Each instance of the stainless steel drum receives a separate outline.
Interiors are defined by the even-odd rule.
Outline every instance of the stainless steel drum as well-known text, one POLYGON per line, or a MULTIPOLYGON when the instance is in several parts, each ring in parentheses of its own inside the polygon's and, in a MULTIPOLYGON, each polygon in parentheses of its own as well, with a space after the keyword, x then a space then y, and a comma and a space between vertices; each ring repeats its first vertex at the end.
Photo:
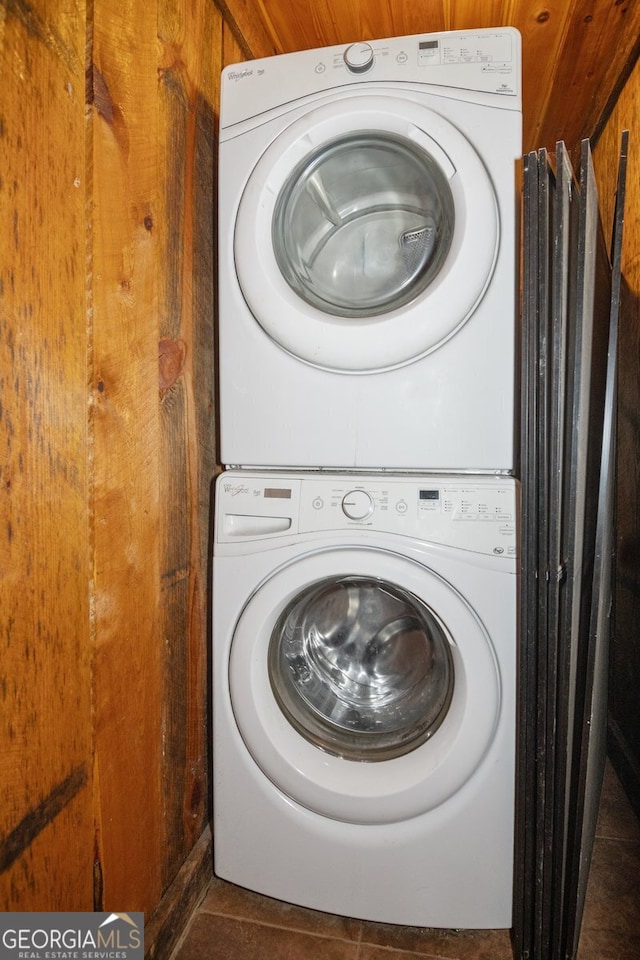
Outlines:
POLYGON ((422 601, 407 591, 385 581, 358 577, 322 579, 294 598, 285 609, 272 630, 268 659, 271 687, 282 712, 301 735, 324 751, 353 760, 370 761, 388 759, 410 752, 434 734, 446 714, 453 693, 454 673, 449 640, 444 625, 422 601))

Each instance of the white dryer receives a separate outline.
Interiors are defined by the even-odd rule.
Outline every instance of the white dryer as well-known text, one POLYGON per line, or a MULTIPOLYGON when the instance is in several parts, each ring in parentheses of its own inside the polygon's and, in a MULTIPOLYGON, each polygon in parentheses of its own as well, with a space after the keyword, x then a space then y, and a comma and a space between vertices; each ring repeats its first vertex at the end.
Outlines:
POLYGON ((290 54, 227 67, 223 72, 220 117, 219 209, 219 359, 221 460, 225 465, 274 467, 494 471, 514 469, 516 237, 515 159, 521 154, 521 41, 517 30, 506 28, 389 39, 290 54))
POLYGON ((517 557, 517 483, 508 477, 326 475, 237 471, 222 474, 217 483, 213 580, 213 765, 215 871, 220 877, 272 897, 343 915, 393 923, 448 927, 499 928, 511 925, 513 859, 517 557))

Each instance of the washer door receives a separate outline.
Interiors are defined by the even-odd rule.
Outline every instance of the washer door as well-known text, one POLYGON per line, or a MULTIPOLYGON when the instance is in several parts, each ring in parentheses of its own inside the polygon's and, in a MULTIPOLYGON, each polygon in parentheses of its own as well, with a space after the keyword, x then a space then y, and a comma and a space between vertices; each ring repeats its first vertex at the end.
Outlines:
POLYGON ((335 549, 310 554, 280 568, 253 594, 238 620, 231 649, 228 679, 232 706, 241 737, 258 767, 285 795, 318 814, 353 823, 392 822, 418 816, 454 795, 481 762, 493 738, 501 705, 500 677, 492 645, 480 621, 463 597, 438 574, 407 558, 377 549, 335 549))
POLYGON ((423 106, 394 97, 364 95, 321 106, 295 121, 273 141, 256 165, 240 201, 235 232, 235 259, 239 283, 250 309, 267 334, 286 351, 315 366, 355 373, 399 366, 430 352, 453 335, 472 313, 486 289, 495 265, 499 235, 496 199, 487 171, 466 138, 448 121, 423 106))

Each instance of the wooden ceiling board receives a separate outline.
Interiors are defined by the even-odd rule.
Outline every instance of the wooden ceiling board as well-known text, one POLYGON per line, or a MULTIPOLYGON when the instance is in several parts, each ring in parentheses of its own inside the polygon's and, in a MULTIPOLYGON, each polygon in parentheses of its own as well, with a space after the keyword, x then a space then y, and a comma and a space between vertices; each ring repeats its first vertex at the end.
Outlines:
POLYGON ((564 137, 554 135, 550 141, 545 138, 541 139, 545 123, 545 115, 550 95, 555 92, 553 86, 557 63, 562 57, 562 50, 572 3, 532 4, 526 0, 514 4, 510 22, 520 30, 522 37, 523 65, 523 154, 544 147, 555 152, 556 141, 564 137))
MULTIPOLYGON (((640 3, 636 0, 577 0, 572 5, 566 24, 566 30, 551 83, 547 89, 547 102, 538 128, 533 131, 538 144, 553 150, 556 140, 563 139, 571 147, 577 146, 582 139, 597 137, 618 94, 638 55, 638 38, 640 34, 640 3)), ((535 81, 532 72, 525 72, 525 82, 528 86, 535 81)))
POLYGON ((571 149, 585 137, 596 138, 615 99, 638 56, 640 31, 640 0, 519 0, 430 0, 419 4, 412 0, 318 0, 311 4, 304 0, 215 0, 230 31, 236 37, 237 49, 230 45, 226 63, 233 62, 236 51, 242 60, 368 39, 475 28, 511 25, 519 29, 523 38, 524 153, 542 146, 553 152, 557 140, 564 140, 571 149))

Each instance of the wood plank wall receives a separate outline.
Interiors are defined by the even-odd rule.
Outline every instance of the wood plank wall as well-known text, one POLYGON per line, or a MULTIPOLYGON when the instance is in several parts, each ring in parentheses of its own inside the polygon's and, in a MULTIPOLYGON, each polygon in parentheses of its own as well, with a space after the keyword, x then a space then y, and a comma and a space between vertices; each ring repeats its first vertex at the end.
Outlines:
POLYGON ((0 599, 0 909, 120 909, 152 912, 208 822, 206 679, 209 498, 215 463, 213 356, 215 107, 223 41, 222 19, 208 0, 162 0, 84 3, 73 0, 0 3, 0 223, 4 242, 0 258, 0 599))
POLYGON ((91 875, 93 859, 92 788, 92 634, 90 593, 90 472, 87 412, 87 358, 89 347, 86 283, 85 11, 82 2, 51 0, 38 6, 18 8, 14 16, 0 6, 0 203, 0 561, 0 909, 54 909, 65 902, 89 910, 93 902, 91 875))

